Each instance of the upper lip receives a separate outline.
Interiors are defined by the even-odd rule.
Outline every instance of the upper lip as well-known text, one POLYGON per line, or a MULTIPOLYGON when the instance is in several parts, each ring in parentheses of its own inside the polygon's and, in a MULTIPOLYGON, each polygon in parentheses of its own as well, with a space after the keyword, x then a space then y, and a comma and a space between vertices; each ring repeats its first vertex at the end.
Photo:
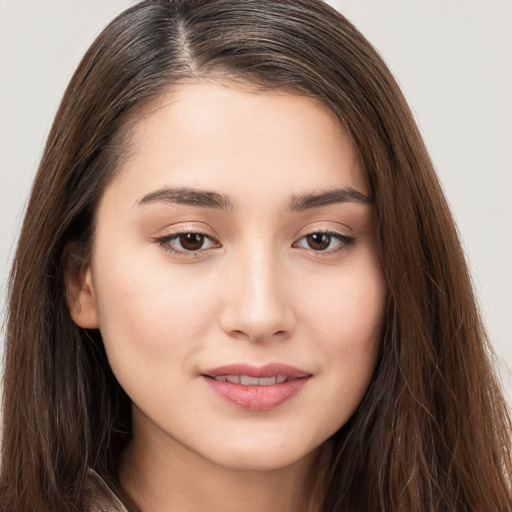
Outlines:
POLYGON ((259 378, 267 378, 279 375, 284 376, 288 379, 293 378, 300 378, 312 376, 311 374, 301 369, 281 363, 271 363, 261 366, 255 366, 248 364, 233 364, 225 365, 203 371, 202 375, 214 378, 217 377, 229 375, 247 376, 259 378))

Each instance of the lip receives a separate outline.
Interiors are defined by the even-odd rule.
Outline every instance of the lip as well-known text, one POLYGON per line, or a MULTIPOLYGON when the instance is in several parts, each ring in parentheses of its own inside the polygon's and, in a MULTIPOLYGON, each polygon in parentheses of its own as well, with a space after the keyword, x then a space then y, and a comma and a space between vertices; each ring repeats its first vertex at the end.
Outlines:
POLYGON ((313 375, 303 370, 281 363, 271 363, 266 365, 258 367, 247 364, 234 364, 222 366, 207 370, 201 373, 201 376, 210 389, 222 398, 239 407, 251 411, 264 411, 273 409, 296 396, 304 387, 313 375), (248 385, 218 380, 214 378, 224 376, 246 376, 261 379, 270 378, 278 376, 287 378, 285 382, 267 385, 248 385))

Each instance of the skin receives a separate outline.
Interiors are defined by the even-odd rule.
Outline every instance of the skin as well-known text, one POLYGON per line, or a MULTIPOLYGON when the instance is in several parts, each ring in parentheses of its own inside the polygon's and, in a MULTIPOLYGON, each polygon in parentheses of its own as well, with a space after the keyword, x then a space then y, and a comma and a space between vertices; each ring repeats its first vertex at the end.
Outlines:
MULTIPOLYGON (((175 86, 153 104, 150 113, 136 123, 132 138, 132 152, 103 194, 97 213, 97 224, 90 264, 69 278, 71 316, 80 327, 100 328, 113 372, 133 402, 133 439, 125 454, 119 477, 125 489, 142 510, 169 511, 221 510, 226 511, 304 511, 308 478, 314 464, 326 457, 325 441, 347 421, 363 397, 375 367, 381 336, 387 290, 378 255, 373 204, 355 200, 291 209, 289 204, 308 194, 350 188, 364 195, 369 194, 358 156, 349 137, 330 110, 316 100, 280 91, 259 92, 240 86, 203 82, 175 86), (276 361, 304 370, 311 375, 301 392, 277 407, 264 412, 243 409, 213 393, 201 375, 207 369, 238 362, 259 366, 276 361), (177 204, 154 193, 165 188, 183 188, 220 193, 231 202, 227 208, 177 204), (200 250, 188 251, 173 234, 193 232, 204 236, 200 250), (312 233, 335 232, 320 239, 327 243, 312 246, 312 233)), ((313 487, 308 510, 318 510, 320 498, 313 487)))

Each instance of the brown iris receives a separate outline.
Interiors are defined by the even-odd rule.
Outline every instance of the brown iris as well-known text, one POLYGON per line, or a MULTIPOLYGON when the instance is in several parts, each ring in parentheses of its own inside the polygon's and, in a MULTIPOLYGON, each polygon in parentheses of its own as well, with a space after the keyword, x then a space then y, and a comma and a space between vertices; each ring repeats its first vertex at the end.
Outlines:
POLYGON ((311 249, 321 251, 319 250, 324 250, 328 248, 331 242, 332 235, 325 233, 312 233, 314 234, 307 235, 306 239, 308 244, 311 249))
POLYGON ((183 248, 189 251, 195 251, 201 249, 204 243, 205 236, 199 233, 184 233, 180 234, 178 238, 180 243, 183 248))

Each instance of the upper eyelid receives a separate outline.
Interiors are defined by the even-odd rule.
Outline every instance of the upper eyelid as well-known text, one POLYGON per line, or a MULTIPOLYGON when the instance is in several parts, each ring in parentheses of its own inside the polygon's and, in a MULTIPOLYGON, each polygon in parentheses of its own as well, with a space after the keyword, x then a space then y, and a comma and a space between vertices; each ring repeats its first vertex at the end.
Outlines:
POLYGON ((302 235, 301 238, 305 236, 306 236, 314 234, 326 234, 334 236, 349 237, 351 236, 338 230, 332 229, 315 229, 307 232, 302 235))
POLYGON ((315 234, 325 234, 339 239, 343 243, 352 242, 356 240, 355 236, 344 234, 337 231, 319 230, 311 231, 303 235, 296 238, 292 245, 296 244, 300 241, 309 236, 315 234))
MULTIPOLYGON (((170 239, 175 238, 181 235, 189 233, 196 233, 217 241, 217 237, 209 233, 205 230, 193 228, 187 228, 185 229, 181 229, 165 234, 160 235, 162 236, 157 235, 153 238, 158 240, 165 239, 170 239)), ((314 234, 320 233, 327 234, 333 236, 338 236, 344 238, 355 238, 351 235, 347 234, 335 229, 324 229, 318 228, 316 229, 312 229, 297 235, 293 238, 297 241, 307 236, 314 234)))
POLYGON ((166 238, 171 238, 182 234, 191 233, 195 233, 203 235, 212 239, 217 239, 218 237, 214 234, 213 234, 211 229, 202 228, 195 225, 192 224, 188 225, 180 225, 176 227, 172 226, 167 226, 159 230, 152 238, 160 240, 166 238))
POLYGON ((175 232, 160 236, 156 236, 154 239, 159 242, 178 239, 182 235, 191 233, 194 234, 198 234, 207 238, 216 244, 220 244, 217 239, 213 236, 209 234, 199 230, 181 230, 175 232))
POLYGON ((312 227, 302 228, 295 236, 295 240, 298 240, 306 236, 317 233, 322 233, 348 238, 355 238, 352 234, 352 230, 348 227, 344 225, 344 230, 337 228, 317 225, 312 227))
MULTIPOLYGON (((196 233, 202 235, 218 245, 222 245, 220 241, 220 237, 210 228, 207 229, 192 222, 189 224, 185 222, 176 226, 168 226, 160 230, 160 232, 151 237, 154 241, 163 242, 174 239, 183 234, 190 233, 196 233)), ((305 237, 318 233, 322 233, 343 239, 355 239, 356 237, 351 234, 351 229, 347 226, 343 224, 344 230, 336 227, 320 225, 324 222, 320 222, 304 227, 293 237, 292 246, 305 237)), ((337 222, 336 224, 341 224, 337 222)))

